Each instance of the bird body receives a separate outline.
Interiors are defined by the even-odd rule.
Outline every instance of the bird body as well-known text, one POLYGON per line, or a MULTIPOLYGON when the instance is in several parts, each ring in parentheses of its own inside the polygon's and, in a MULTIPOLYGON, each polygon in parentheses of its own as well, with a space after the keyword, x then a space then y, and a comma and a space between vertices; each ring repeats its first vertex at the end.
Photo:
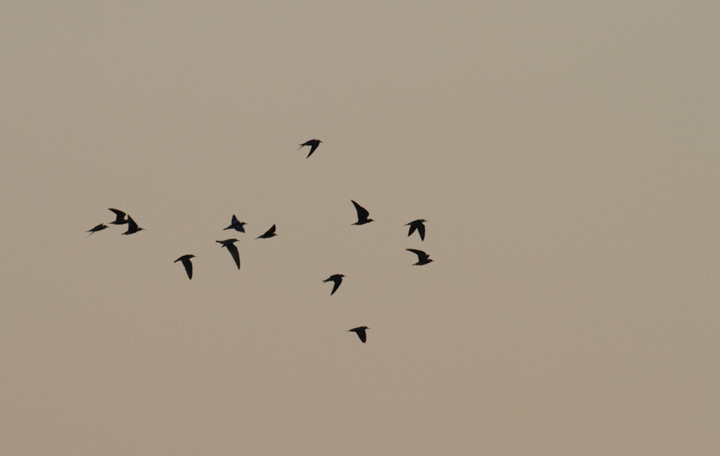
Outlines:
POLYGON ((128 214, 127 218, 128 228, 126 232, 125 232, 121 234, 125 235, 133 234, 139 231, 143 230, 143 228, 139 227, 135 221, 128 214))
POLYGON ((265 239, 277 236, 277 234, 275 234, 276 229, 276 225, 274 225, 263 234, 257 238, 255 239, 265 239))
POLYGON ((333 274, 335 275, 331 275, 328 279, 323 280, 324 283, 331 281, 335 282, 331 293, 332 296, 337 290, 342 282, 343 277, 346 277, 342 274, 333 274))
POLYGON ((361 225, 369 223, 374 220, 368 218, 369 212, 353 200, 351 201, 355 207, 357 213, 358 221, 352 225, 361 225))
POLYGON ((191 262, 191 258, 194 258, 195 256, 191 254, 187 254, 180 257, 176 260, 174 261, 175 263, 179 261, 181 261, 185 269, 189 279, 192 279, 193 271, 193 266, 191 262))
POLYGON ((360 327, 354 328, 350 330, 347 331, 350 332, 355 332, 363 343, 366 343, 366 330, 369 329, 367 326, 362 326, 360 327))
POLYGON ((417 230, 421 238, 421 241, 424 241, 425 233, 425 227, 423 223, 427 221, 423 219, 418 219, 407 224, 404 226, 410 226, 408 236, 410 236, 417 230))
POLYGON ((128 223, 128 219, 125 212, 116 209, 110 208, 108 209, 114 213, 115 213, 116 217, 115 221, 110 222, 111 224, 120 225, 126 224, 128 223))
POLYGON ((245 232, 244 225, 246 225, 245 221, 241 223, 233 213, 231 224, 226 228, 223 230, 234 229, 240 232, 245 232))
POLYGON ((433 261, 433 260, 428 257, 430 256, 423 251, 414 249, 406 249, 406 250, 416 254, 418 257, 418 262, 412 265, 424 265, 429 263, 433 261))
POLYGON ((303 146, 310 146, 310 151, 306 158, 309 158, 314 152, 322 141, 321 141, 317 139, 311 139, 300 145, 299 151, 303 146))
POLYGON ((90 235, 96 232, 103 230, 107 228, 107 225, 101 223, 86 232, 90 233, 90 235))
POLYGON ((239 270, 240 268, 240 260, 238 248, 233 244, 239 240, 232 238, 234 239, 229 239, 221 241, 215 241, 218 243, 222 244, 222 247, 225 247, 230 253, 239 270))

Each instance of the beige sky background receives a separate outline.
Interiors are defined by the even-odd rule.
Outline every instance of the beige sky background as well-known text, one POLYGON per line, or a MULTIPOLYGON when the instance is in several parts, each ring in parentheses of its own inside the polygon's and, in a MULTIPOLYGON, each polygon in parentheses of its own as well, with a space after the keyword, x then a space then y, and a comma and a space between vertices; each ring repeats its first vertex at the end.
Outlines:
POLYGON ((598 455, 720 455, 720 281, 720 59, 720 4, 709 1, 585 2, 461 1, 51 2, 5 1, 0 6, 0 208, 0 453, 4 455, 598 455), (112 218, 109 207, 124 209, 146 230, 128 237, 116 226, 88 237, 85 231, 112 218), (241 272, 215 240, 240 238, 241 272), (376 222, 357 227, 351 198, 366 207, 376 222), (192 282, 174 260, 187 252, 197 255, 192 282), (428 219, 424 243, 402 225, 418 218, 428 219), (425 249, 436 262, 419 268, 406 248, 425 249), (334 296, 322 280, 336 272, 348 276, 334 296), (248 223, 246 234, 223 231, 233 214, 248 223), (311 158, 297 145, 313 137, 325 141, 311 158), (369 325, 366 345, 347 329, 369 325), (274 223, 276 238, 254 240, 274 223))

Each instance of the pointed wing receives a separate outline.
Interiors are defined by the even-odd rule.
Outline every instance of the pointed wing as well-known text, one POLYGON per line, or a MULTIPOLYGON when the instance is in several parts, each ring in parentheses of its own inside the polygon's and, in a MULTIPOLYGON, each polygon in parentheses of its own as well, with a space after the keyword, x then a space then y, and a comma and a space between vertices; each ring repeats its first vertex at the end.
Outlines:
POLYGON ((414 233, 416 229, 416 225, 413 223, 409 223, 410 227, 409 229, 408 236, 410 236, 414 233))
POLYGON ((234 244, 228 244, 224 246, 230 251, 230 252, 238 268, 239 270, 240 268, 240 261, 239 252, 237 248, 234 244))
POLYGON ((137 231, 138 227, 137 223, 128 215, 128 232, 132 233, 137 231))
POLYGON ((366 343, 366 332, 364 328, 359 328, 356 330, 355 331, 360 339, 363 343, 366 343))
POLYGON ((427 259, 430 257, 424 251, 413 249, 405 249, 408 251, 415 253, 418 257, 418 261, 422 261, 427 259))
POLYGON ((319 141, 312 141, 311 148, 309 153, 306 158, 309 158, 319 146, 319 141))
POLYGON ((191 260, 192 259, 185 257, 182 261, 182 263, 185 269, 189 279, 192 279, 193 271, 193 266, 191 260))
POLYGON ((340 277, 335 277, 337 278, 333 279, 334 285, 331 294, 332 295, 336 292, 342 282, 342 278, 340 277))
POLYGON ((358 221, 363 221, 368 219, 369 213, 368 211, 353 200, 350 201, 354 204, 357 213, 358 219, 358 221))
POLYGON ((126 213, 117 209, 109 208, 109 210, 116 214, 116 218, 115 222, 121 223, 123 224, 127 222, 128 221, 124 218, 126 217, 126 213))
POLYGON ((421 241, 424 241, 425 233, 425 228, 424 224, 421 223, 418 227, 418 231, 421 238, 421 241))

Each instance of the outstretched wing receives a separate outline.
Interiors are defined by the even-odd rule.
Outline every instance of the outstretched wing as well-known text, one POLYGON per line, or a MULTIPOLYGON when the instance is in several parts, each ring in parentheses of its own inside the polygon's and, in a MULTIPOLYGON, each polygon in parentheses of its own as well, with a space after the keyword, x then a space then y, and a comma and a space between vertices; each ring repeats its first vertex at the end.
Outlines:
POLYGON ((357 328, 352 330, 350 330, 356 332, 358 336, 363 343, 366 343, 366 332, 364 328, 357 328))
POLYGON ((113 212, 116 216, 116 218, 115 222, 118 223, 123 224, 127 222, 128 221, 124 218, 126 217, 126 213, 117 209, 109 208, 109 210, 113 212))
POLYGON ((137 231, 138 227, 137 223, 129 216, 128 217, 128 230, 129 232, 133 232, 137 231))
POLYGON ((319 146, 319 141, 313 141, 311 145, 310 143, 311 148, 309 153, 306 158, 309 158, 319 146))
POLYGON ((425 228, 424 224, 421 223, 417 228, 422 241, 424 241, 425 233, 425 228))
POLYGON ((413 249, 406 249, 406 250, 416 254, 418 256, 418 260, 421 261, 422 261, 429 258, 429 254, 428 256, 424 251, 413 249))
POLYGON ((340 285, 342 281, 342 278, 338 277, 333 280, 334 281, 334 285, 331 294, 332 295, 336 292, 340 285))
POLYGON ((368 211, 353 200, 351 200, 355 207, 359 221, 367 220, 369 213, 368 211))
POLYGON ((234 244, 228 244, 224 246, 228 249, 232 256, 238 268, 239 270, 240 268, 240 261, 239 252, 237 248, 234 244))
POLYGON ((408 236, 410 236, 414 233, 416 229, 416 225, 413 223, 409 223, 410 227, 409 229, 408 236))

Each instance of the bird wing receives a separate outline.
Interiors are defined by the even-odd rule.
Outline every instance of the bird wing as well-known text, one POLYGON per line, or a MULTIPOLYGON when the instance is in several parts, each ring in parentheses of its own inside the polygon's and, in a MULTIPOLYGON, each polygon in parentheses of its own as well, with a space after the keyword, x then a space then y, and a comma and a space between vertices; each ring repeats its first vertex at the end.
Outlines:
POLYGON ((128 227, 128 231, 133 232, 137 230, 138 228, 138 226, 136 222, 128 215, 128 222, 129 226, 128 227))
POLYGON ((240 261, 239 252, 237 248, 234 244, 228 244, 224 246, 230 251, 230 252, 234 260, 237 265, 238 269, 240 269, 240 261))
POLYGON ((418 256, 418 260, 421 261, 424 259, 425 259, 429 258, 429 254, 428 256, 424 251, 413 249, 405 249, 407 250, 414 253, 418 256))
POLYGON ((235 215, 233 213, 232 220, 231 224, 234 225, 238 224, 239 222, 239 221, 235 215))
POLYGON ((185 257, 182 259, 182 263, 185 268, 187 274, 189 279, 192 279, 193 271, 193 266, 190 258, 185 257))
POLYGON ((314 141, 311 145, 311 148, 309 153, 306 158, 309 158, 319 146, 319 142, 314 141))
POLYGON ((342 281, 342 278, 338 277, 334 279, 333 280, 334 284, 331 294, 332 296, 339 287, 342 281))
POLYGON ((369 213, 368 211, 353 200, 351 200, 354 205, 355 206, 359 221, 363 220, 367 220, 369 213))
POLYGON ((408 236, 410 236, 414 233, 416 229, 416 226, 413 222, 412 224, 411 222, 408 234, 408 236))
POLYGON ((424 241, 425 233, 425 226, 421 223, 422 224, 418 225, 418 231, 421 238, 421 241, 424 241))
POLYGON ((366 332, 364 328, 360 328, 355 331, 362 342, 365 343, 366 341, 366 332))
POLYGON ((109 208, 109 210, 116 214, 116 221, 118 222, 125 221, 125 219, 126 213, 117 209, 109 208))

